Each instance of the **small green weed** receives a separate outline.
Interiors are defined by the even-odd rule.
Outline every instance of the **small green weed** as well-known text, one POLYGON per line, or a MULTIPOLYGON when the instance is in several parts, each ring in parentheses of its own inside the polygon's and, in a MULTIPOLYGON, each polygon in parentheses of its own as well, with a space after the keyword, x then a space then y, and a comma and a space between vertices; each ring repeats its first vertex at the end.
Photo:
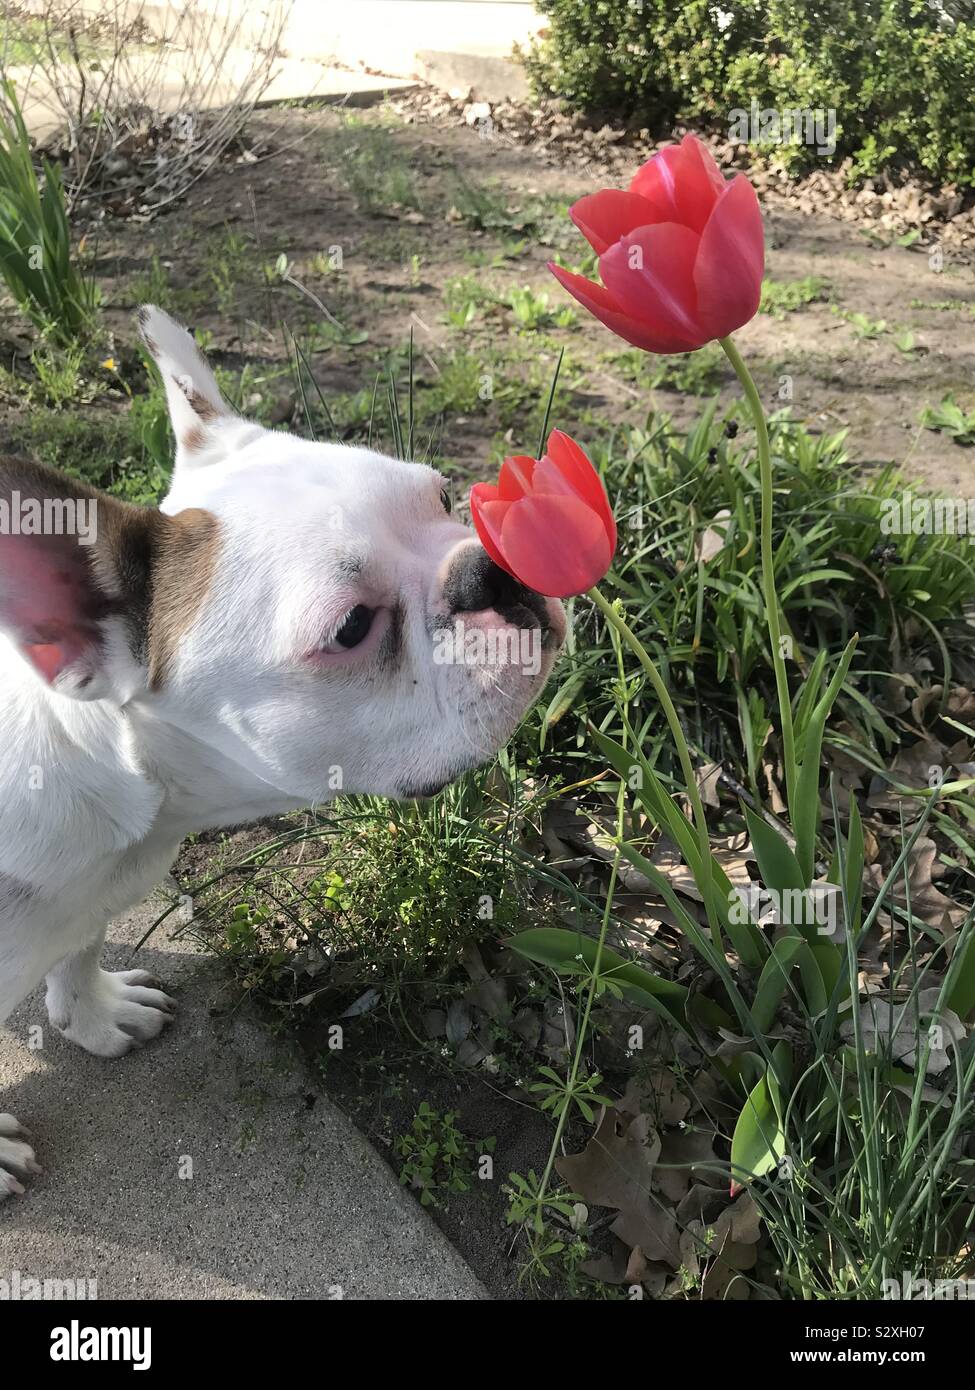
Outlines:
POLYGON ((783 319, 787 314, 799 311, 811 303, 826 298, 827 282, 816 276, 810 275, 798 280, 778 282, 770 278, 763 281, 760 305, 760 311, 777 319, 783 319))
POLYGON ((384 124, 370 121, 350 112, 343 119, 342 126, 335 139, 335 148, 340 168, 350 191, 361 209, 371 212, 388 212, 392 207, 419 210, 420 202, 413 174, 409 166, 408 158, 398 145, 391 130, 384 124))
POLYGON ((552 326, 566 328, 575 322, 576 315, 573 309, 567 305, 554 310, 550 305, 549 295, 545 292, 535 292, 528 285, 512 290, 509 296, 508 303, 515 320, 522 330, 533 331, 552 326))
POLYGON ((836 306, 832 306, 832 312, 849 323, 859 341, 873 340, 890 331, 888 323, 885 319, 875 320, 865 313, 839 310, 836 306))
POLYGON ((401 1161, 399 1177, 401 1185, 412 1187, 418 1194, 422 1206, 442 1207, 450 1196, 469 1192, 478 1176, 478 1165, 485 1155, 490 1156, 494 1150, 496 1140, 492 1137, 472 1144, 456 1126, 457 1112, 450 1111, 440 1114, 424 1100, 419 1105, 409 1131, 394 1140, 393 1151, 401 1161))
POLYGON ((948 393, 937 406, 924 407, 920 414, 920 422, 926 429, 947 434, 957 445, 968 446, 975 444, 975 410, 966 412, 955 400, 952 393, 948 393))

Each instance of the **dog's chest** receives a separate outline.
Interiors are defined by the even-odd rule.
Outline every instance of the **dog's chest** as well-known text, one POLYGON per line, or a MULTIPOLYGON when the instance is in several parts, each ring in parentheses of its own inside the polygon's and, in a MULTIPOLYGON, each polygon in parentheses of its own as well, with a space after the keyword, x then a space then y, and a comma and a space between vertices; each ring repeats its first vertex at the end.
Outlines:
POLYGON ((123 866, 156 856, 142 847, 158 837, 157 825, 164 798, 163 790, 142 772, 126 718, 101 704, 64 701, 58 710, 31 701, 29 689, 6 690, 0 668, 0 698, 7 716, 6 738, 0 742, 0 872, 53 899, 61 894, 86 901, 97 883, 110 883, 115 875, 130 872, 123 866))

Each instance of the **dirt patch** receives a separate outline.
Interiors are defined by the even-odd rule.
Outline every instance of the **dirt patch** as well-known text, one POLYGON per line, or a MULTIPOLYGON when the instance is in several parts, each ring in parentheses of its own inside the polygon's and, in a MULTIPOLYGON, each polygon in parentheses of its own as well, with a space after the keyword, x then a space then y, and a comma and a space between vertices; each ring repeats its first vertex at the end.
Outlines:
MULTIPOLYGON (((98 262, 109 326, 122 347, 133 342, 132 308, 140 298, 161 297, 205 336, 216 361, 232 371, 250 367, 242 406, 279 423, 298 417, 283 321, 304 337, 315 376, 345 438, 364 437, 376 371, 395 354, 402 382, 409 332, 414 333, 419 447, 439 454, 463 485, 506 451, 530 449, 559 350, 566 349, 557 419, 586 438, 620 420, 639 421, 653 406, 690 421, 712 387, 731 398, 737 391, 719 353, 692 356, 663 361, 633 353, 570 304, 544 266, 554 256, 581 260, 586 246, 564 215, 567 203, 619 176, 592 156, 586 173, 554 167, 535 149, 488 138, 454 121, 419 126, 384 109, 351 116, 322 109, 277 115, 268 130, 277 153, 256 163, 220 167, 199 182, 181 206, 147 226, 106 222, 99 232, 98 262), (528 286, 528 326, 519 321, 511 299, 528 286)), ((816 430, 848 429, 853 456, 894 461, 943 492, 970 491, 971 455, 947 436, 921 428, 918 413, 950 392, 968 408, 975 404, 975 286, 968 263, 948 253, 937 270, 926 248, 879 243, 869 227, 787 210, 770 193, 766 210, 769 276, 777 286, 813 286, 809 302, 758 316, 739 336, 770 408, 786 407, 816 430)), ((91 403, 92 412, 113 407, 111 391, 91 403)))

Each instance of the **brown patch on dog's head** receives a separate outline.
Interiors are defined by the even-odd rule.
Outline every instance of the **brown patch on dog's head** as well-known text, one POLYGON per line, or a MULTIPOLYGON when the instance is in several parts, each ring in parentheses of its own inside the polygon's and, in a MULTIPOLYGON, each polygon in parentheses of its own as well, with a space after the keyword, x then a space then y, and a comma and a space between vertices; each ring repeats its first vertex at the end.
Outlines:
POLYGON ((151 612, 149 616, 147 649, 150 690, 158 690, 163 683, 180 641, 199 613, 211 585, 219 549, 218 524, 213 514, 201 509, 185 509, 172 518, 158 513, 159 524, 155 540, 151 612))

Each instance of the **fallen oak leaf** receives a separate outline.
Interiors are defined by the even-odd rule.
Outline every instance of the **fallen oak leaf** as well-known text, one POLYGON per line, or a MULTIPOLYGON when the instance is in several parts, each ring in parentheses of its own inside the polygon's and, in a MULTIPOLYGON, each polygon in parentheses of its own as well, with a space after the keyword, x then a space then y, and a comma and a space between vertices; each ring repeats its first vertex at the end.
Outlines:
MULTIPOLYGON (((882 1054, 888 1050, 893 1058, 912 1068, 917 1066, 920 1056, 927 1050, 925 1070, 927 1074, 938 1075, 947 1069, 950 1063, 949 1051, 963 1042, 967 1036, 967 1028, 952 1010, 938 1007, 942 989, 937 986, 919 991, 916 997, 893 1007, 888 1000, 869 996, 860 1007, 860 1030, 864 1045, 869 1051, 882 1054)), ((840 1027, 841 1036, 851 1042, 855 1036, 854 1019, 847 1019, 840 1027)))
POLYGON ((667 1263, 676 1269, 680 1263, 679 1233, 676 1218, 672 1210, 652 1205, 648 1199, 638 1207, 629 1208, 621 1212, 610 1228, 611 1232, 631 1247, 642 1249, 650 1259, 667 1263))
POLYGON ((674 1202, 682 1201, 694 1179, 707 1185, 721 1186, 727 1182, 727 1170, 720 1163, 713 1149, 713 1134, 703 1128, 690 1127, 663 1135, 653 1180, 664 1195, 674 1202))
POLYGON ((652 1068, 647 1076, 630 1078, 626 1090, 618 1108, 632 1114, 650 1114, 655 1122, 671 1127, 682 1123, 691 1109, 691 1100, 679 1088, 674 1073, 667 1068, 652 1068))
POLYGON ((648 1115, 631 1116, 622 1114, 614 1108, 604 1107, 596 1130, 585 1149, 579 1154, 563 1156, 556 1160, 556 1168, 572 1190, 588 1203, 618 1209, 635 1206, 650 1196, 653 1170, 661 1149, 661 1141, 648 1115))
MULTIPOLYGON (((965 910, 938 889, 933 880, 944 873, 944 866, 937 862, 938 847, 932 839, 922 836, 914 844, 908 857, 908 880, 906 886, 901 875, 894 882, 890 895, 896 905, 906 908, 909 900, 912 913, 930 926, 947 935, 953 935, 967 915, 965 910)), ((876 863, 866 867, 863 881, 877 892, 882 888, 885 878, 881 865, 876 863)))
POLYGON ((734 1242, 729 1231, 722 1240, 715 1257, 708 1267, 701 1285, 702 1300, 745 1301, 749 1299, 751 1291, 749 1282, 741 1276, 742 1272, 753 1268, 757 1260, 757 1249, 755 1245, 734 1242))
POLYGON ((556 1159, 556 1169, 569 1186, 587 1203, 618 1210, 620 1215, 609 1229, 631 1247, 639 1246, 648 1260, 663 1260, 675 1267, 680 1263, 677 1228, 673 1213, 656 1204, 651 1185, 654 1166, 660 1151, 661 1141, 648 1115, 631 1116, 605 1106, 595 1133, 583 1152, 556 1159))

